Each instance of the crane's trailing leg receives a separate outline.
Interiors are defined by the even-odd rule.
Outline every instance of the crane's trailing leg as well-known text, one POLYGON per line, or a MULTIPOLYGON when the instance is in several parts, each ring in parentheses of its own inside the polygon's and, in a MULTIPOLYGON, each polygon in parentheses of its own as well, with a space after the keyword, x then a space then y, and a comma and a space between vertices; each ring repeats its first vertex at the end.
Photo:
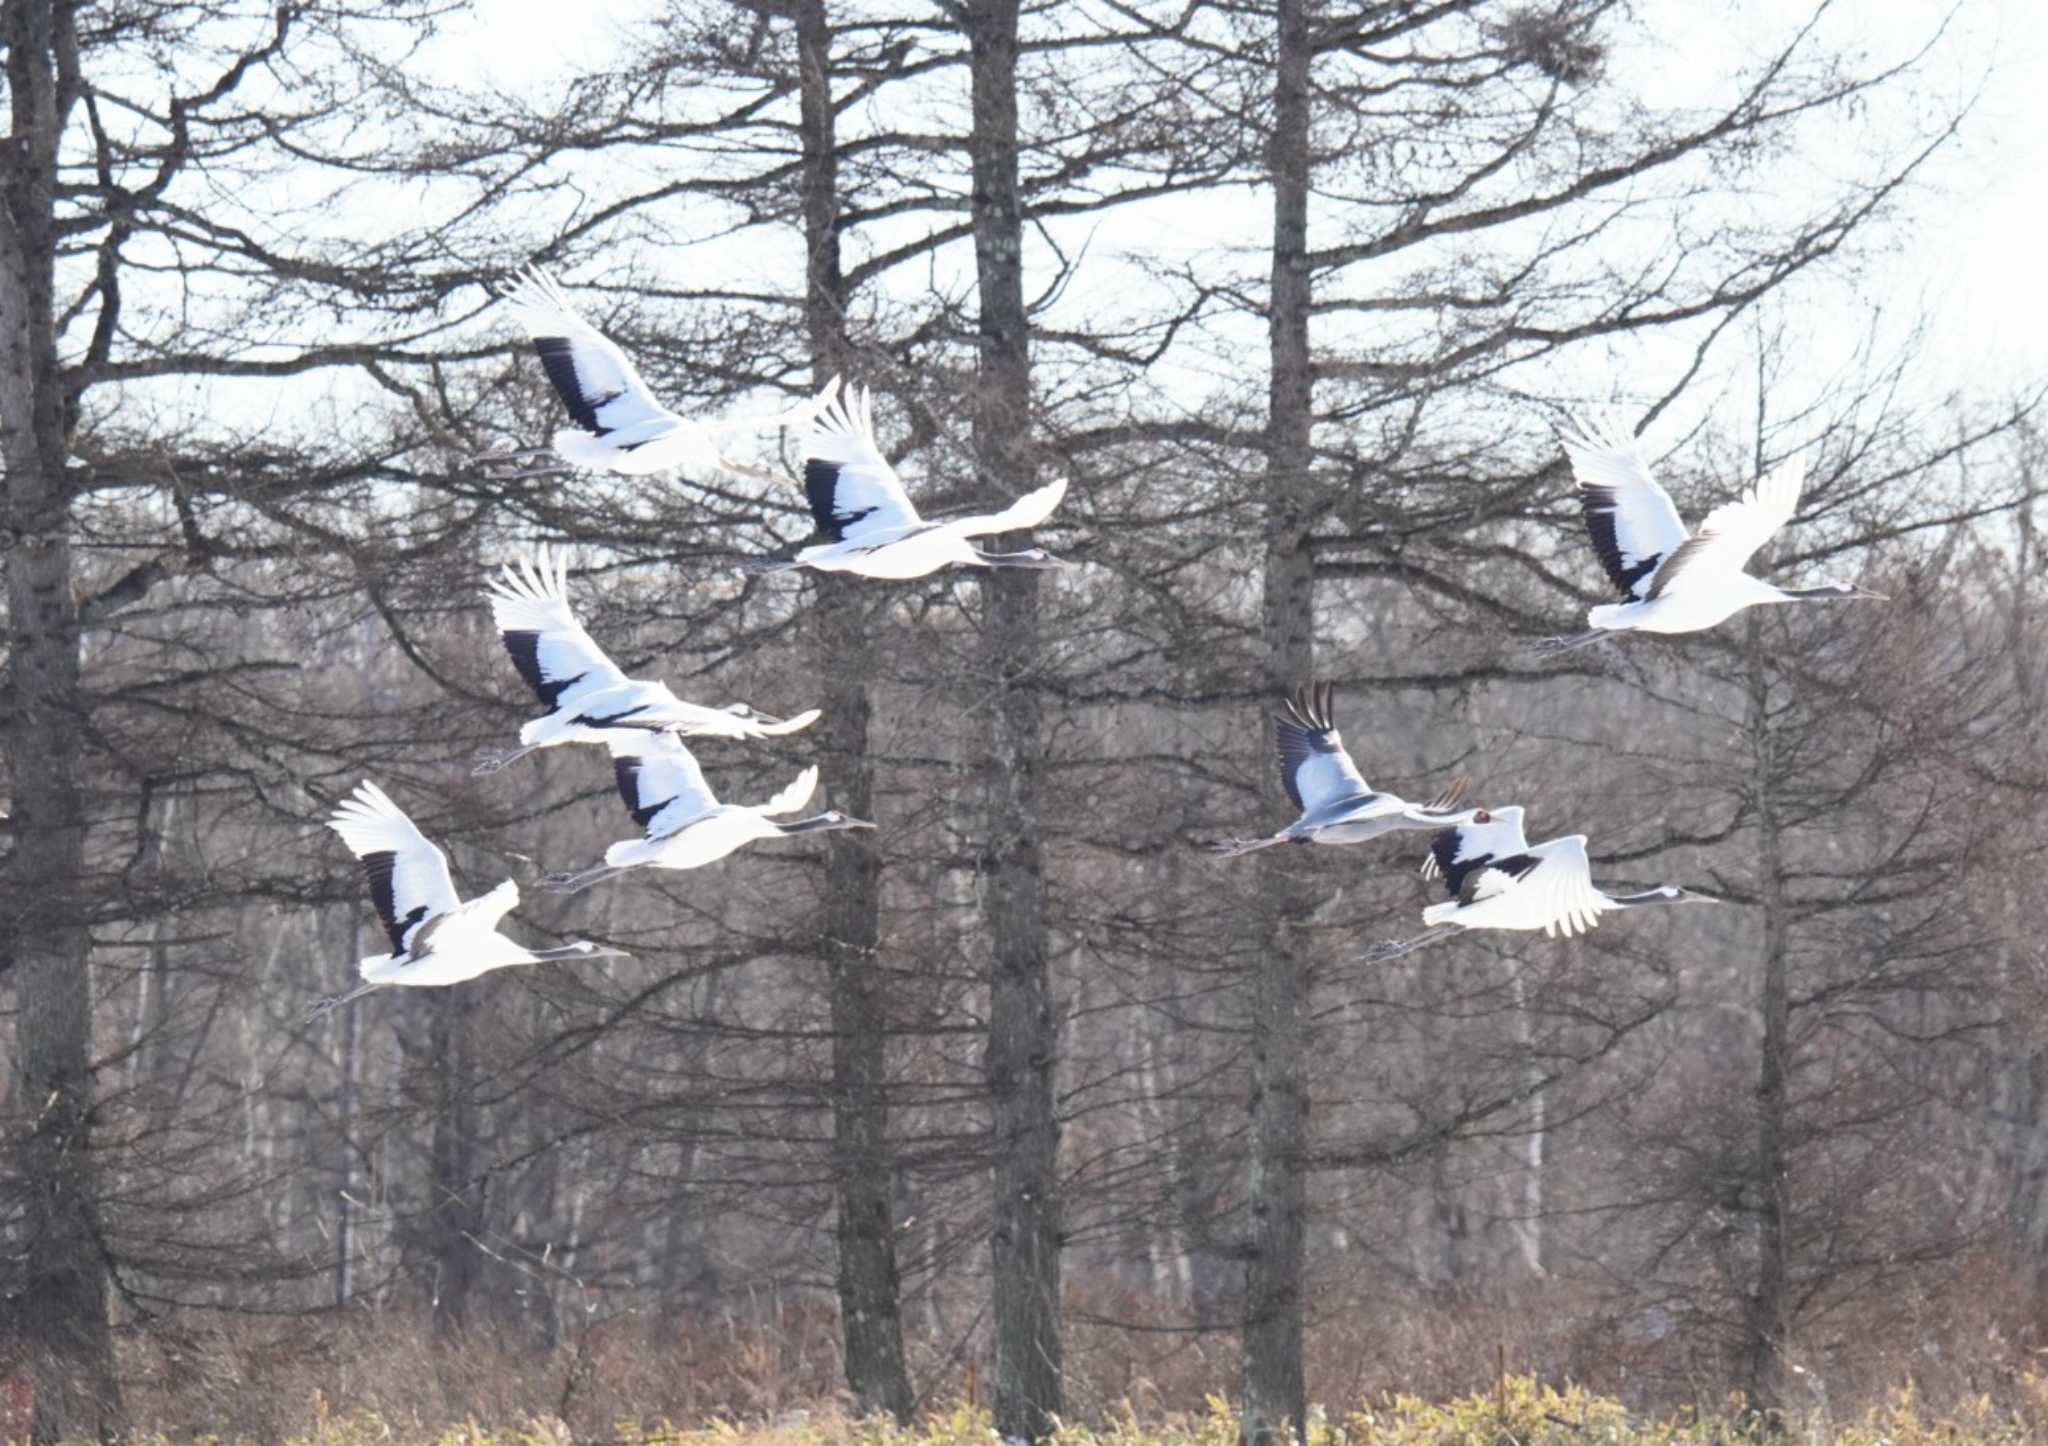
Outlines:
POLYGON ((1384 941, 1365 952, 1361 957, 1362 963, 1380 963, 1404 956, 1436 941, 1464 931, 1463 927, 1458 925, 1440 925, 1426 931, 1420 935, 1405 941, 1384 941))
POLYGON ((1558 636, 1544 639, 1532 645, 1532 650, 1540 654, 1552 656, 1575 651, 1616 635, 1613 630, 1595 629, 1579 634, 1558 636))
POLYGON ((631 871, 623 867, 598 866, 581 872, 557 872, 546 875, 539 882, 538 887, 546 892, 565 895, 579 892, 608 878, 631 871))
POLYGON ((529 745, 513 749, 482 748, 475 754, 472 776, 485 776, 496 773, 512 763, 538 750, 538 745, 529 745))
POLYGON ((370 993, 389 987, 389 981, 375 981, 365 983, 344 994, 323 999, 310 1006, 304 1021, 309 1024, 332 1010, 370 993))
POLYGON ((1261 838, 1233 838, 1211 842, 1204 846, 1212 853, 1220 857, 1236 857, 1281 843, 1291 841, 1282 837, 1273 836, 1261 838))

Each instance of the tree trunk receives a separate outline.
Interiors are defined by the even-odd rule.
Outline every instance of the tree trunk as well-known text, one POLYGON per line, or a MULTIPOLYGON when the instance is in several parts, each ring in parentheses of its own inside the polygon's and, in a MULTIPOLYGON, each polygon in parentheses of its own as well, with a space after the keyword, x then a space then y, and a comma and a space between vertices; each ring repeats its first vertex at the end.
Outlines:
MULTIPOLYGON (((983 670, 994 687, 985 863, 986 911, 993 951, 986 1065, 991 1098, 994 1157, 992 1250, 995 1336, 994 1420, 999 1436, 1041 1440, 1053 1431, 1062 1406, 1061 1229, 1057 1160, 1059 1133, 1054 1085, 1058 1025, 1046 958, 1045 889, 1040 831, 1042 742, 1040 698, 1032 678, 1040 650, 1039 574, 1027 569, 996 570, 984 580, 983 670)), ((985 492, 1012 495, 1031 486, 1029 332, 1023 297, 1021 208, 1018 186, 1018 5, 1015 0, 990 0, 964 7, 972 81, 972 219, 977 267, 979 355, 971 416, 978 480, 985 492)), ((1020 538, 995 539, 997 550, 1020 546, 1020 538)))
POLYGON ((483 1255, 478 1244, 483 1229, 481 1189, 476 1170, 475 1110, 471 1100, 471 1019, 477 996, 475 990, 459 986, 433 992, 430 1055, 434 1097, 428 1213, 428 1230, 433 1278, 431 1319, 435 1335, 444 1339, 458 1334, 469 1324, 471 1304, 483 1255))
POLYGON ((1784 1339, 1789 1301, 1787 1233, 1789 1208, 1786 1149, 1789 1018, 1785 900, 1783 896, 1781 843, 1775 808, 1775 764, 1769 712, 1769 682, 1763 658, 1760 621, 1753 616, 1748 620, 1749 680, 1749 729, 1754 756, 1753 791, 1759 830, 1759 894, 1763 905, 1765 932, 1759 1005, 1762 1035, 1755 1124, 1756 1150, 1751 1186, 1755 1194, 1756 1228, 1755 1280, 1744 1313, 1739 1381, 1748 1411, 1776 1421, 1785 1405, 1784 1339))
MULTIPOLYGON (((1281 849, 1264 852, 1261 891, 1271 902, 1271 927, 1264 955, 1253 965, 1250 1212, 1243 1339, 1242 1435, 1247 1445, 1307 1437, 1303 1358, 1306 1195, 1302 1164, 1308 1121, 1304 1020, 1311 968, 1294 922, 1306 916, 1309 902, 1286 879, 1281 849)), ((1274 129, 1269 154, 1275 205, 1269 311, 1268 515, 1263 578, 1263 635, 1270 686, 1277 695, 1309 680, 1313 670, 1313 569, 1307 542, 1312 396, 1309 344, 1310 279, 1307 262, 1310 34, 1305 0, 1279 0, 1277 19, 1274 129)))
POLYGON ((11 1148, 22 1199, 19 1224, 25 1255, 18 1316, 35 1383, 34 1441, 114 1437, 124 1424, 108 1319, 109 1281, 94 1175, 93 1007, 86 900, 80 630, 75 598, 63 399, 53 327, 56 156, 64 120, 78 88, 64 58, 75 54, 69 8, 49 0, 10 0, 4 13, 11 133, 0 159, 0 463, 4 463, 9 624, 5 748, 12 764, 14 849, 9 857, 5 920, 19 1008, 10 1086, 23 1115, 11 1148))
MULTIPOLYGON (((335 1305, 346 1306, 352 1298, 355 1242, 354 1216, 356 1128, 361 1074, 361 1006, 335 1011, 345 1016, 342 1022, 341 1098, 337 1109, 339 1142, 338 1195, 335 1271, 335 1305)), ((362 958, 364 941, 361 914, 358 910, 350 926, 348 959, 352 962, 362 958)))
MULTIPOLYGON (((887 1011, 878 953, 882 864, 873 835, 848 830, 828 834, 822 949, 827 966, 833 1038, 833 1175, 836 1200, 837 1286, 842 1324, 845 1379, 861 1415, 885 1412, 907 1424, 915 1405, 903 1351, 886 1073, 887 1011)), ((837 143, 831 87, 830 30, 824 4, 795 6, 800 73, 800 121, 803 135, 802 200, 807 256, 805 311, 816 382, 847 371, 852 357, 845 331, 845 289, 838 238, 837 143)), ((873 633, 887 614, 860 578, 822 575, 815 578, 814 635, 824 696, 818 736, 830 800, 853 817, 872 819, 873 769, 869 754, 873 633)))

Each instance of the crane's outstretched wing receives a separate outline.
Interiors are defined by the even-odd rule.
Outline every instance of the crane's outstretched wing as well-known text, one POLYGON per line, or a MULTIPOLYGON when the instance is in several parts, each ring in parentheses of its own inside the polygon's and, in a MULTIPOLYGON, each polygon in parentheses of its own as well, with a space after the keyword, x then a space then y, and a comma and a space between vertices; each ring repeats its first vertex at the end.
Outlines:
POLYGON ((692 753, 673 733, 618 730, 605 734, 607 746, 613 758, 616 786, 628 810, 649 838, 665 837, 718 805, 692 753))
POLYGON ((1430 855, 1420 868, 1423 878, 1443 877, 1449 895, 1464 902, 1463 891, 1467 877, 1496 860, 1503 860, 1530 852, 1523 833, 1522 808, 1511 806, 1489 812, 1483 811, 1470 823, 1446 829, 1431 836, 1430 855))
POLYGON ((531 338, 551 382, 577 424, 598 435, 675 416, 660 404, 621 349, 582 318, 550 276, 536 266, 521 274, 518 284, 504 298, 531 338))
POLYGON ((1803 484, 1804 461, 1795 455, 1765 474, 1747 493, 1714 509, 1702 522, 1695 536, 1682 545, 1657 571, 1649 596, 1654 599, 1682 586, 1687 574, 1705 578, 1739 573, 1753 554, 1795 516, 1803 484))
POLYGON ((1286 712, 1275 717, 1275 739, 1282 781, 1290 799, 1304 815, 1344 799, 1362 797, 1372 792, 1343 745, 1332 712, 1333 683, 1311 683, 1298 688, 1294 697, 1284 703, 1286 712))
POLYGON ((867 537, 918 525, 921 519, 905 493, 900 478, 882 454, 873 434, 871 396, 865 387, 848 387, 820 407, 805 445, 805 487, 818 533, 834 541, 858 542, 867 537))
POLYGON ((814 765, 807 768, 794 780, 765 803, 756 806, 756 811, 765 816, 774 816, 796 812, 807 803, 815 791, 819 776, 819 769, 814 765))
POLYGON ((389 935, 394 956, 409 953, 408 943, 425 924, 460 907, 444 855, 374 783, 365 779, 327 822, 362 862, 372 902, 389 935))
POLYGON ((490 580, 489 589, 494 619, 514 666, 545 707, 555 709, 564 691, 579 686, 588 691, 627 681, 625 676, 579 624, 567 599, 566 564, 543 545, 532 558, 506 564, 501 577, 490 580))
POLYGON ((1544 926, 1545 936, 1582 934, 1597 925, 1603 901, 1591 882, 1585 835, 1574 835, 1551 840, 1526 851, 1537 863, 1520 886, 1537 891, 1545 916, 1552 921, 1544 926))
POLYGON ((984 536, 1032 528, 1045 521, 1055 510, 1066 493, 1069 480, 1063 477, 1019 497, 1000 513, 946 519, 946 524, 962 536, 984 536))
POLYGON ((1610 424, 1579 424, 1578 432, 1559 432, 1579 486, 1579 498, 1589 537, 1607 573, 1624 600, 1641 600, 1649 594, 1652 578, 1668 558, 1687 541, 1687 533, 1668 493, 1655 481, 1635 439, 1623 435, 1610 424))

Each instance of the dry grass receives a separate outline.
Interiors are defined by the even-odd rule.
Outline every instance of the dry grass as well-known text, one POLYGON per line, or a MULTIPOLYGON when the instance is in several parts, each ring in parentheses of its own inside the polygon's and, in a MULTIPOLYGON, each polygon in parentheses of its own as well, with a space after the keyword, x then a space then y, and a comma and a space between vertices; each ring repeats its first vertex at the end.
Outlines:
MULTIPOLYGON (((563 1344, 544 1350, 481 1333, 441 1342, 413 1320, 359 1315, 154 1332, 121 1345, 130 1414, 151 1441, 304 1442, 686 1442, 693 1446, 940 1446, 957 1439, 990 1446, 976 1361, 986 1343, 913 1339, 911 1367, 925 1406, 913 1431, 849 1420, 840 1382, 836 1318, 824 1308, 778 1311, 770 1321, 622 1318, 580 1325, 563 1344)), ((1707 1441, 1736 1439, 1724 1372, 1703 1369, 1698 1341, 1634 1338, 1602 1299, 1560 1285, 1510 1302, 1380 1298, 1368 1309, 1324 1308, 1310 1335, 1309 1383, 1322 1423, 1312 1444, 1707 1441)), ((1794 1403, 1798 1434, 1810 1442, 2048 1441, 2048 1390, 2037 1370, 2045 1338, 2035 1307, 2018 1299, 1998 1261, 1985 1259, 1949 1277, 1939 1292, 1894 1296, 1793 1343, 1808 1398, 1794 1403)), ((1226 1405, 1238 1371, 1234 1336, 1089 1324, 1090 1320, 1148 1321, 1144 1300, 1092 1300, 1074 1311, 1067 1339, 1069 1446, 1231 1446, 1237 1438, 1226 1405)), ((25 1431, 26 1419, 0 1389, 0 1439, 25 1431)))

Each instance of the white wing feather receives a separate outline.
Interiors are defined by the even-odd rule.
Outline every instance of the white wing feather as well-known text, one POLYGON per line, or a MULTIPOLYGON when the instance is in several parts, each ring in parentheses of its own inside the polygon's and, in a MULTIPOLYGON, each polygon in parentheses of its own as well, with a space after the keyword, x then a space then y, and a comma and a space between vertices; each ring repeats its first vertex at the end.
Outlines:
POLYGON ((949 520, 944 524, 963 536, 981 536, 1028 529, 1045 521, 1059 505, 1068 488, 1068 479, 1062 478, 1026 494, 999 513, 949 520))
POLYGON ((805 461, 831 463, 838 469, 830 505, 839 517, 858 519, 840 524, 841 536, 849 542, 918 525, 922 522, 898 476, 881 452, 873 432, 871 395, 865 387, 847 387, 839 394, 819 407, 805 446, 805 461))
POLYGON ((719 806, 718 801, 710 789, 693 754, 673 733, 622 731, 606 733, 606 744, 616 764, 630 761, 636 768, 634 785, 641 809, 654 808, 643 825, 649 838, 665 836, 719 806))
POLYGON ((1595 928, 1601 909, 1601 900, 1591 881, 1589 861, 1585 849, 1585 835, 1573 835, 1550 840, 1527 851, 1539 861, 1536 869, 1523 879, 1524 886, 1532 888, 1544 911, 1546 936, 1559 935, 1566 937, 1595 928))
MULTIPOLYGON (((567 683, 574 679, 578 693, 627 682, 626 677, 583 628, 567 600, 566 563, 543 544, 532 557, 505 564, 502 576, 488 582, 495 626, 504 634, 531 632, 538 634, 532 658, 539 677, 527 676, 528 683, 547 702, 539 683, 567 683)), ((508 635, 507 646, 524 675, 527 667, 508 635)))
POLYGON ((1757 550, 1790 521, 1796 513, 1803 486, 1804 459, 1794 455, 1767 473, 1745 494, 1712 510, 1702 522, 1696 535, 1659 570, 1655 593, 1684 589, 1689 577, 1705 582, 1740 572, 1757 550))
POLYGON ((756 806, 756 811, 766 817, 792 813, 804 807, 815 791, 819 777, 819 769, 814 765, 807 768, 791 783, 765 803, 756 806))
MULTIPOLYGON (((1530 852, 1524 836, 1522 811, 1517 805, 1491 812, 1486 822, 1474 822, 1456 827, 1457 847, 1453 855, 1453 863, 1489 855, 1497 859, 1530 852)), ((1423 878, 1440 878, 1442 871, 1433 851, 1420 867, 1423 878)))
MULTIPOLYGON (((383 854, 392 855, 388 875, 389 898, 383 896, 378 866, 368 869, 371 892, 389 932, 409 934, 425 921, 460 908, 444 853, 421 833, 406 814, 373 782, 365 779, 326 822, 359 860, 383 854)), ((402 940, 394 939, 394 953, 401 952, 402 940)))
POLYGON ((602 434, 675 416, 653 394, 621 349, 581 317, 549 274, 535 266, 522 273, 519 283, 504 300, 542 353, 550 378, 578 423, 602 434), (559 344, 566 366, 548 354, 549 344, 559 344))
MULTIPOLYGON (((1689 537, 1672 499, 1653 476, 1637 441, 1609 423, 1580 421, 1577 432, 1561 431, 1558 438, 1566 450, 1580 490, 1605 489, 1613 495, 1612 511, 1605 513, 1612 523, 1615 559, 1601 558, 1619 587, 1623 582, 1615 567, 1630 573, 1652 558, 1668 559, 1689 537)), ((1654 573, 1642 576, 1631 585, 1634 597, 1641 598, 1648 589, 1654 573)))

